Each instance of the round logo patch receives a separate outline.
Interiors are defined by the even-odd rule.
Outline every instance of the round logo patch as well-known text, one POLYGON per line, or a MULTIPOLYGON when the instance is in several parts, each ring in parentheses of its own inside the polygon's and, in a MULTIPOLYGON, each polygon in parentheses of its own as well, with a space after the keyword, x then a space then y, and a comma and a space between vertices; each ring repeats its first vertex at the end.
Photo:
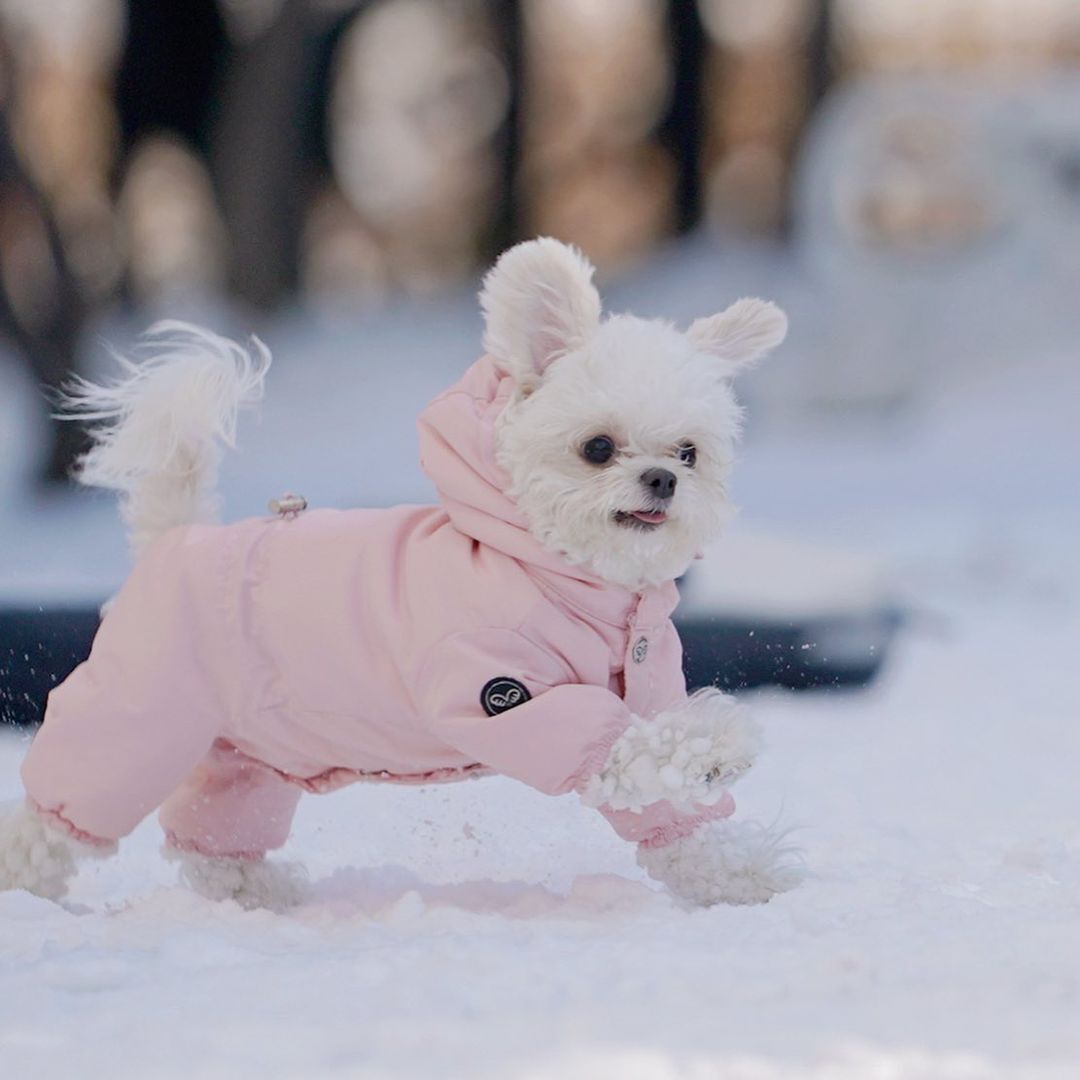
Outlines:
POLYGON ((497 677, 488 681, 481 691, 480 702, 487 716, 494 716, 507 710, 530 700, 531 696, 524 684, 517 680, 509 677, 497 677))

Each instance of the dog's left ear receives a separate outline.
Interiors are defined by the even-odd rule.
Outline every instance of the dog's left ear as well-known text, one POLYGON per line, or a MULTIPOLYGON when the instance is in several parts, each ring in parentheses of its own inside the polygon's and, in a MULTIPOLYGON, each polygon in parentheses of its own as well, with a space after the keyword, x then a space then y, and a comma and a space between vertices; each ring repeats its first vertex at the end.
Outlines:
POLYGON ((551 361, 583 344, 598 327, 601 309, 599 296, 591 281, 595 269, 579 251, 552 238, 542 238, 519 244, 505 252, 485 278, 479 301, 487 319, 483 345, 490 356, 525 391, 535 388, 551 361))
POLYGON ((788 320, 783 311, 773 303, 754 298, 745 298, 737 301, 720 314, 696 320, 687 331, 687 337, 697 349, 715 357, 723 362, 725 376, 733 376, 782 342, 787 334, 788 320))

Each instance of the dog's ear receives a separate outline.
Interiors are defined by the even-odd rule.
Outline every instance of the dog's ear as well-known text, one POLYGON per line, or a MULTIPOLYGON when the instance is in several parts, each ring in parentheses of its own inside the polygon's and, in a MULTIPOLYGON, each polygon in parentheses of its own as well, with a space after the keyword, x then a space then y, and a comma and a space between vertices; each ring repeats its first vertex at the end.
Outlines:
POLYGON ((720 314, 696 320, 687 331, 687 337, 697 349, 715 357, 723 362, 725 376, 733 376, 782 342, 787 334, 788 320, 783 311, 773 303, 751 298, 745 298, 737 301, 720 314))
POLYGON ((526 391, 534 388, 551 361, 583 344, 596 329, 600 318, 600 299, 591 279, 595 269, 579 251, 552 238, 542 238, 519 244, 504 253, 485 278, 479 299, 486 318, 484 345, 489 356, 526 391))

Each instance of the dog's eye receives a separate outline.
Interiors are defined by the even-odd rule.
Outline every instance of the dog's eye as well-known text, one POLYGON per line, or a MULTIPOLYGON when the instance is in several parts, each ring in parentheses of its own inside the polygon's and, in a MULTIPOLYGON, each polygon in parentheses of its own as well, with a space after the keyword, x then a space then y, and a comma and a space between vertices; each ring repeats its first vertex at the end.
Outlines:
POLYGON ((691 444, 685 444, 679 447, 678 454, 678 458, 682 463, 691 468, 695 466, 697 458, 697 451, 695 446, 691 444))
POLYGON ((599 465, 604 464, 610 460, 615 451, 615 444, 610 437, 601 435, 593 438, 584 443, 581 449, 582 456, 591 463, 599 465))

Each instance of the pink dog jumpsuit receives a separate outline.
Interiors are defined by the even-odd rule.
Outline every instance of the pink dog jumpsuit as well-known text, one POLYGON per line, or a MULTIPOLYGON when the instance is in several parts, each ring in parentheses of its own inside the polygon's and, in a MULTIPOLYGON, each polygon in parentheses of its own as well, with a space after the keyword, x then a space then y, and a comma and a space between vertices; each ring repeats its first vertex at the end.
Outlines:
MULTIPOLYGON (((302 513, 297 519, 249 519, 229 526, 185 526, 162 535, 138 563, 101 624, 90 656, 49 698, 45 719, 21 770, 30 803, 61 827, 88 843, 113 843, 157 807, 171 844, 209 854, 256 858, 285 842, 302 791, 326 791, 356 780, 425 783, 497 772, 553 795, 578 790, 599 770, 633 714, 650 717, 685 698, 680 645, 670 617, 678 596, 673 583, 637 594, 602 582, 536 542, 506 492, 507 478, 494 461, 494 422, 512 390, 510 381, 485 357, 420 416, 422 463, 440 493, 441 506, 302 513)), ((663 801, 636 813, 602 809, 621 837, 660 845, 734 810, 727 796, 717 806, 682 814, 663 801)))

